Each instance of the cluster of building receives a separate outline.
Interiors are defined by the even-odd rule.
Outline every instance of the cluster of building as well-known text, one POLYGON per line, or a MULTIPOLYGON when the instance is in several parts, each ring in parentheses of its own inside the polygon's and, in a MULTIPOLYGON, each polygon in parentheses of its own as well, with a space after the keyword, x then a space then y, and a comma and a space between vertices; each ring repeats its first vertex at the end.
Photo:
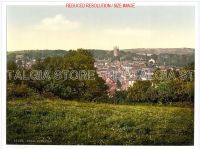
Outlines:
POLYGON ((36 59, 31 59, 27 57, 23 57, 25 56, 21 54, 20 55, 16 55, 15 61, 18 66, 21 66, 25 68, 30 69, 32 65, 36 63, 36 59))
POLYGON ((153 73, 157 66, 156 67, 156 62, 154 59, 150 59, 146 60, 137 58, 136 60, 120 60, 116 58, 119 57, 119 52, 120 52, 118 47, 114 47, 113 52, 114 60, 106 59, 108 60, 102 60, 96 59, 95 64, 94 64, 97 69, 97 71, 98 75, 104 79, 109 88, 109 93, 112 97, 116 90, 127 90, 129 86, 133 85, 137 80, 151 80, 153 75, 153 73))
MULTIPOLYGON (((120 53, 119 46, 118 48, 117 46, 113 48, 113 59, 95 59, 95 63, 94 64, 95 68, 97 68, 97 72, 100 77, 104 79, 109 88, 109 95, 114 95, 116 91, 121 90, 126 90, 131 86, 138 80, 152 80, 153 75, 155 71, 158 67, 161 69, 166 69, 166 65, 160 66, 162 65, 158 66, 157 60, 152 58, 146 53, 141 53, 137 55, 141 55, 140 57, 136 56, 131 59, 132 60, 122 59, 120 57, 120 53), (145 57, 146 54, 146 59, 145 57)), ((25 68, 31 69, 31 66, 36 63, 36 59, 34 58, 25 57, 24 55, 16 55, 16 60, 15 58, 16 63, 18 66, 22 66, 25 68)))

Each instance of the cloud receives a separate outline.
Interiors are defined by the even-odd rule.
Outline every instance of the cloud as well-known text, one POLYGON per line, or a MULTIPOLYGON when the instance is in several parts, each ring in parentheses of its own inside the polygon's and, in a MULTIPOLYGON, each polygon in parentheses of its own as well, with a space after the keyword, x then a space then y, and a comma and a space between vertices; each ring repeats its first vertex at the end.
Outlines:
POLYGON ((66 19, 63 15, 55 15, 55 16, 42 19, 36 26, 32 24, 27 27, 20 28, 16 26, 8 27, 7 35, 8 39, 8 44, 7 48, 10 50, 14 50, 19 49, 19 50, 30 49, 68 49, 87 48, 94 49, 92 48, 101 49, 109 49, 111 50, 113 46, 117 45, 121 48, 147 48, 176 47, 194 47, 194 30, 193 32, 181 29, 177 30, 174 29, 144 28, 141 27, 137 28, 133 26, 119 27, 110 27, 91 28, 85 25, 82 25, 78 22, 66 19))
POLYGON ((57 31, 61 30, 62 31, 67 31, 76 29, 80 27, 80 23, 75 21, 72 21, 67 19, 61 14, 57 14, 56 16, 52 17, 48 17, 43 19, 39 24, 35 26, 35 29, 40 30, 57 31))

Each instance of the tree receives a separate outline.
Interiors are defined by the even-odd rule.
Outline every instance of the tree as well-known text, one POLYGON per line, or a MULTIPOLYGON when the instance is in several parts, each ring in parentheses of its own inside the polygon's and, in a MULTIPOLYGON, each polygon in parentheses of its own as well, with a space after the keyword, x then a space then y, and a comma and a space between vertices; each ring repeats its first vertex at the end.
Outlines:
POLYGON ((116 91, 114 96, 113 96, 111 100, 113 104, 114 103, 127 103, 128 102, 127 99, 127 91, 116 91))
POLYGON ((58 96, 64 99, 72 99, 87 100, 91 101, 103 96, 105 97, 107 94, 107 87, 103 79, 99 77, 94 66, 95 61, 90 52, 87 51, 82 49, 78 49, 77 51, 69 51, 65 56, 61 57, 51 57, 47 58, 43 61, 38 61, 33 67, 33 69, 48 70, 50 73, 51 79, 45 80, 31 80, 29 84, 30 86, 35 88, 40 92, 50 92, 57 96, 58 96), (71 77, 64 79, 62 73, 66 70, 70 72, 87 72, 87 73, 91 71, 94 73, 93 78, 94 79, 84 78, 79 78, 79 73, 77 79, 72 79, 76 77, 76 73, 72 73, 71 77), (55 72, 61 72, 61 79, 55 78, 55 72))
POLYGON ((122 85, 120 81, 118 79, 117 82, 117 88, 120 89, 121 89, 122 85))
POLYGON ((134 102, 134 101, 139 102, 144 102, 149 98, 146 95, 147 90, 148 90, 151 85, 151 81, 137 81, 133 86, 129 87, 127 92, 128 92, 127 94, 129 101, 134 102))

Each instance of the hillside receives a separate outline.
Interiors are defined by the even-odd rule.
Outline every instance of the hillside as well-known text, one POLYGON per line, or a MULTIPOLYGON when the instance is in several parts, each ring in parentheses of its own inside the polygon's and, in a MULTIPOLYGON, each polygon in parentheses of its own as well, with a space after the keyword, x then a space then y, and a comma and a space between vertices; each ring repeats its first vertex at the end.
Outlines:
POLYGON ((25 50, 21 51, 8 51, 7 54, 7 61, 14 60, 15 60, 17 55, 22 55, 23 57, 24 58, 29 60, 30 59, 43 59, 48 57, 57 56, 63 56, 68 52, 65 50, 25 50))
POLYGON ((190 48, 137 48, 135 49, 125 49, 122 51, 129 52, 127 51, 134 53, 143 53, 158 54, 194 54, 195 50, 194 52, 194 49, 190 48))
POLYGON ((36 100, 32 99, 28 99, 22 100, 17 99, 8 101, 7 108, 7 143, 10 144, 66 144, 71 145, 75 144, 90 145, 100 144, 105 145, 193 145, 193 118, 194 116, 192 107, 183 107, 143 105, 116 105, 108 104, 84 103, 73 101, 67 101, 56 99, 55 100, 43 99, 36 100))
MULTIPOLYGON (((132 61, 136 59, 146 60, 150 60, 152 58, 156 60, 158 64, 158 65, 162 65, 183 67, 188 65, 194 62, 194 49, 188 48, 182 48, 160 49, 162 48, 154 49, 150 49, 141 48, 137 49, 120 49, 119 58, 122 60, 128 60, 132 61), (145 55, 148 54, 148 56, 145 55)), ((66 50, 25 50, 23 51, 17 51, 7 52, 7 61, 16 61, 17 57, 21 56, 24 61, 30 61, 34 59, 44 59, 48 57, 52 57, 56 56, 57 57, 61 57, 68 53, 68 51, 66 50)), ((113 55, 113 51, 111 50, 103 50, 89 49, 85 49, 87 50, 92 54, 95 59, 106 60, 114 60, 115 58, 113 55)))

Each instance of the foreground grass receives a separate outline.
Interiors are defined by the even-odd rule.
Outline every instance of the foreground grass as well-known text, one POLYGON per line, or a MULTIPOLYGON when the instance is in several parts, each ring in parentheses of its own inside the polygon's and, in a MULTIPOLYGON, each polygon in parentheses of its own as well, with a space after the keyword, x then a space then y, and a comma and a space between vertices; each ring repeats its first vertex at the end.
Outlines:
POLYGON ((26 100, 13 100, 8 102, 7 107, 7 143, 10 144, 76 144, 93 145, 97 144, 114 145, 186 145, 193 145, 193 107, 179 107, 147 105, 117 105, 107 104, 83 103, 74 101, 52 100, 35 100, 28 99, 26 100))

